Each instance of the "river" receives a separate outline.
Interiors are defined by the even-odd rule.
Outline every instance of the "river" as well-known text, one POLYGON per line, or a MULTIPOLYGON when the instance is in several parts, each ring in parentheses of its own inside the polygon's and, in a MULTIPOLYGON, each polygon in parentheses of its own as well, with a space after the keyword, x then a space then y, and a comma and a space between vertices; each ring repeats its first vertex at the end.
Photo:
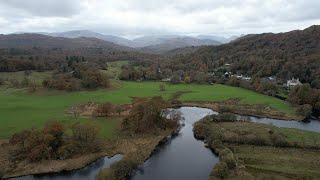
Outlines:
MULTIPOLYGON (((207 179, 213 167, 220 159, 207 148, 205 148, 203 142, 195 139, 192 131, 194 123, 207 115, 218 113, 206 108, 190 107, 182 107, 176 110, 180 111, 183 119, 184 126, 182 127, 178 136, 171 138, 167 143, 163 145, 141 166, 132 179, 135 180, 178 180, 176 179, 192 180, 196 179, 198 180, 207 179)), ((113 163, 121 159, 121 155, 118 155, 111 158, 103 158, 88 166, 82 169, 70 172, 65 172, 56 174, 37 176, 26 176, 14 179, 33 180, 37 179, 50 180, 93 180, 101 169, 109 167, 113 163)), ((298 129, 316 132, 320 132, 320 120, 310 120, 310 122, 285 121, 281 120, 266 118, 261 118, 250 116, 242 116, 238 115, 239 118, 246 118, 253 122, 259 123, 270 124, 279 127, 293 128, 298 129)))
POLYGON ((44 175, 33 175, 20 177, 16 178, 12 178, 12 179, 17 180, 92 180, 96 179, 96 177, 101 169, 107 168, 113 163, 118 161, 122 159, 122 155, 116 155, 110 158, 106 157, 102 158, 89 165, 84 168, 77 170, 67 172, 55 173, 44 175))

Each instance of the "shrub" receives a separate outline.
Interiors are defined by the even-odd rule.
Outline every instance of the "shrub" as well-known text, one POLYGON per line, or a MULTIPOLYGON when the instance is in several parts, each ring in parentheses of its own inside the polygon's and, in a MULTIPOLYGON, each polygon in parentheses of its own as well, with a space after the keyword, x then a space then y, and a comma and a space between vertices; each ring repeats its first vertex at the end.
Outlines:
POLYGON ((127 159, 124 159, 111 165, 110 167, 111 171, 111 177, 109 177, 109 179, 126 180, 130 178, 135 170, 138 166, 138 163, 134 160, 129 158, 125 158, 127 159))
POLYGON ((219 152, 219 155, 221 162, 225 162, 229 170, 230 169, 234 169, 237 165, 236 160, 235 160, 233 152, 228 148, 225 148, 219 152))
POLYGON ((312 106, 308 104, 303 104, 305 105, 300 105, 297 110, 298 114, 302 116, 307 118, 311 116, 312 112, 312 106))
POLYGON ((201 122, 196 122, 198 123, 195 123, 193 128, 194 136, 198 139, 204 139, 207 135, 207 129, 205 125, 201 122))
POLYGON ((84 124, 85 125, 77 124, 72 127, 73 136, 69 136, 65 133, 65 129, 61 123, 57 122, 51 122, 46 124, 44 128, 36 130, 35 129, 27 130, 15 134, 10 138, 9 142, 12 147, 10 153, 10 159, 14 162, 18 160, 28 160, 32 162, 38 161, 46 159, 63 159, 71 157, 73 155, 84 152, 93 152, 97 151, 101 147, 97 138, 98 133, 97 129, 91 126, 84 124))
POLYGON ((209 147, 217 153, 219 153, 219 149, 220 150, 224 148, 224 146, 221 140, 213 140, 209 141, 209 147))
POLYGON ((29 78, 25 77, 24 78, 21 82, 22 83, 20 83, 22 87, 28 87, 31 82, 29 78))
POLYGON ((226 122, 230 121, 233 122, 237 120, 235 115, 231 113, 222 113, 218 115, 221 120, 224 121, 228 121, 226 122))
POLYGON ((51 89, 63 90, 72 91, 80 90, 81 85, 80 84, 80 80, 72 77, 71 75, 61 74, 57 75, 56 75, 50 79, 44 80, 42 83, 43 87, 51 89))
POLYGON ((204 119, 211 121, 218 122, 233 122, 237 120, 236 116, 234 114, 230 113, 221 113, 219 114, 215 115, 217 114, 210 115, 205 117, 204 119))
POLYGON ((14 79, 10 79, 10 86, 14 88, 20 88, 21 86, 18 80, 14 79))
POLYGON ((232 112, 232 108, 228 106, 222 105, 220 106, 219 107, 219 112, 221 113, 225 113, 232 112))
POLYGON ((154 97, 150 99, 141 99, 135 102, 128 116, 123 120, 122 125, 122 129, 126 131, 139 134, 140 133, 147 133, 154 132, 158 130, 164 130, 171 127, 173 123, 177 126, 178 122, 174 120, 168 120, 164 117, 163 116, 163 109, 165 109, 168 105, 168 103, 161 97, 154 97))
POLYGON ((88 124, 75 123, 71 128, 72 132, 72 138, 77 146, 83 151, 94 151, 99 149, 100 147, 99 142, 97 138, 98 137, 99 129, 98 127, 88 123, 88 124))
POLYGON ((220 162, 216 164, 213 169, 213 174, 215 177, 223 179, 223 178, 227 177, 228 173, 228 167, 226 163, 224 162, 220 162))
POLYGON ((114 105, 108 102, 105 103, 101 104, 100 104, 96 110, 96 114, 99 116, 105 116, 107 117, 114 113, 116 109, 115 110, 115 106, 112 106, 114 105))
POLYGON ((246 144, 257 145, 261 146, 262 145, 266 145, 268 144, 267 139, 264 138, 260 136, 258 136, 254 134, 250 134, 245 136, 239 136, 242 137, 244 142, 242 143, 246 144))
POLYGON ((162 82, 159 86, 159 90, 161 91, 165 91, 166 89, 164 84, 162 82))
POLYGON ((288 146, 288 143, 285 137, 280 133, 274 133, 270 135, 270 138, 274 146, 280 147, 284 147, 288 146))
POLYGON ((99 71, 93 70, 89 70, 81 72, 81 80, 82 87, 90 89, 94 89, 100 87, 108 87, 110 86, 110 82, 108 78, 100 73, 99 71))

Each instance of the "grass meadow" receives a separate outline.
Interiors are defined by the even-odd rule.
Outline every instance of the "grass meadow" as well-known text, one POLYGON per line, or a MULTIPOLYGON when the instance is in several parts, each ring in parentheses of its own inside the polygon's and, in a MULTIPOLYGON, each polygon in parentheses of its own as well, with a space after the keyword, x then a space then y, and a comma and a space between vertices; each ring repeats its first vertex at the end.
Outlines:
MULTIPOLYGON (((264 104, 276 109, 285 113, 294 113, 294 109, 290 105, 283 101, 272 97, 263 95, 255 92, 240 88, 217 84, 211 85, 185 84, 165 84, 165 91, 160 91, 159 86, 161 82, 132 82, 113 80, 113 89, 100 89, 92 91, 69 92, 50 90, 40 90, 34 93, 29 93, 24 89, 15 89, 4 86, 0 87, 0 138, 7 138, 14 133, 21 130, 34 127, 35 128, 43 126, 46 121, 53 120, 61 121, 66 124, 70 124, 76 121, 65 113, 67 109, 76 104, 85 103, 90 101, 97 102, 110 102, 116 104, 130 103, 133 97, 142 97, 161 96, 165 98, 171 97, 175 92, 182 91, 189 91, 180 97, 180 101, 221 101, 233 98, 240 98, 242 103, 251 104, 264 104)), ((100 119, 95 121, 82 118, 80 121, 84 122, 88 121, 98 123, 101 128, 102 135, 108 137, 112 135, 111 129, 119 124, 119 121, 111 119, 100 119)), ((129 62, 125 61, 108 63, 108 70, 103 72, 108 74, 111 78, 116 79, 120 71, 120 67, 129 62)), ((45 79, 51 76, 52 72, 32 72, 29 78, 40 84, 45 79)), ((16 79, 20 81, 24 78, 24 72, 16 72, 12 73, 0 73, 0 78, 5 79, 16 79)))

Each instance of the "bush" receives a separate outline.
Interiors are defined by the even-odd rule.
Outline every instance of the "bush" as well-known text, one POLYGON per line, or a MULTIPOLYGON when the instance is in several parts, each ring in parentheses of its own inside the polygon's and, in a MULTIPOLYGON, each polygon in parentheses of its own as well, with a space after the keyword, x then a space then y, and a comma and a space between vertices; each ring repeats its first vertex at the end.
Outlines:
POLYGON ((207 135, 207 131, 206 124, 205 126, 202 122, 198 122, 196 123, 195 123, 193 128, 194 136, 198 139, 204 139, 207 135))
POLYGON ((126 180, 130 178, 135 170, 138 166, 138 164, 135 160, 128 158, 115 163, 110 166, 111 172, 111 177, 109 177, 109 179, 126 180))
POLYGON ((305 105, 300 105, 297 110, 298 114, 302 116, 307 118, 311 116, 312 112, 312 106, 308 104, 303 104, 305 105))
POLYGON ((98 127, 91 124, 84 124, 76 123, 78 124, 74 124, 71 128, 72 132, 72 138, 75 143, 82 151, 82 152, 87 151, 94 151, 99 149, 100 147, 98 140, 99 129, 98 127))
POLYGON ((219 152, 219 156, 221 161, 226 163, 228 167, 228 169, 234 169, 237 165, 237 164, 232 151, 228 148, 225 148, 219 152))
POLYGON ((168 104, 168 102, 162 99, 164 98, 161 97, 154 97, 150 99, 141 99, 135 102, 128 116, 123 120, 122 125, 122 129, 128 132, 139 134, 144 133, 156 132, 158 130, 164 130, 168 128, 172 127, 173 124, 178 125, 178 122, 175 120, 169 120, 164 117, 163 116, 163 109, 167 108, 168 104))
POLYGON ((164 84, 162 82, 159 86, 159 90, 161 91, 165 91, 166 89, 164 84))
POLYGON ((287 144, 289 144, 284 136, 285 135, 283 135, 279 133, 274 133, 270 135, 270 138, 274 146, 279 147, 285 147, 289 145, 287 144))
POLYGON ((228 106, 222 105, 219 107, 219 112, 221 113, 225 113, 232 112, 232 108, 228 106))
POLYGON ((9 82, 11 87, 16 88, 20 88, 21 86, 18 80, 14 79, 10 79, 10 81, 9 82))
POLYGON ((80 81, 79 79, 74 78, 70 75, 69 75, 60 74, 55 76, 50 79, 44 80, 42 83, 43 87, 51 89, 64 90, 71 91, 75 91, 80 90, 81 86, 80 81))
POLYGON ((100 87, 105 87, 105 88, 110 86, 110 82, 108 78, 100 73, 99 71, 93 70, 88 70, 83 72, 82 71, 81 78, 82 82, 81 80, 82 87, 90 89, 94 89, 100 87))
POLYGON ((27 130, 15 134, 10 138, 9 142, 12 147, 10 153, 10 159, 14 162, 18 160, 28 160, 34 162, 46 159, 63 159, 71 157, 73 155, 85 152, 96 152, 101 147, 97 138, 98 130, 92 126, 84 124, 83 125, 77 124, 72 127, 72 131, 73 135, 69 136, 65 133, 65 129, 61 123, 57 122, 51 122, 46 124, 44 128, 36 130, 35 129, 27 130))
POLYGON ((204 119, 215 122, 233 122, 237 120, 236 116, 234 114, 230 113, 222 113, 215 115, 216 114, 210 115, 205 117, 204 119))
POLYGON ((215 150, 216 148, 217 151, 222 148, 224 148, 224 146, 221 140, 217 139, 215 140, 213 140, 209 141, 209 145, 211 149, 215 150))
POLYGON ((107 117, 115 113, 116 109, 116 107, 112 104, 108 102, 102 104, 100 104, 96 110, 96 112, 94 112, 98 115, 96 116, 103 116, 107 117))
POLYGON ((268 145, 267 139, 263 138, 263 137, 255 135, 256 134, 251 134, 244 136, 245 135, 240 136, 240 140, 241 139, 243 140, 243 144, 260 145, 258 146, 264 145, 268 145))
POLYGON ((213 169, 213 174, 215 177, 223 179, 223 178, 227 177, 228 173, 228 167, 226 163, 224 162, 220 162, 216 164, 213 169))

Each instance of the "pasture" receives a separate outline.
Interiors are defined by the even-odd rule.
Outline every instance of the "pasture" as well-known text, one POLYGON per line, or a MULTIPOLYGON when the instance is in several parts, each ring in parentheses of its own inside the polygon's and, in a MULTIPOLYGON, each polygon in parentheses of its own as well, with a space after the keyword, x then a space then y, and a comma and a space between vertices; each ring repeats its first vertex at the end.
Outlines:
MULTIPOLYGON (((283 112, 288 113, 294 113, 293 108, 285 102, 275 98, 259 94, 255 92, 239 88, 222 85, 218 84, 212 85, 182 84, 175 85, 169 84, 165 84, 166 90, 161 92, 159 89, 160 82, 136 82, 116 81, 118 87, 111 89, 100 89, 93 91, 65 92, 63 91, 51 91, 45 90, 30 94, 23 89, 0 88, 0 138, 7 138, 15 132, 28 128, 35 127, 39 127, 49 120, 58 120, 68 124, 75 121, 72 117, 66 114, 66 110, 75 104, 84 103, 91 101, 96 102, 110 102, 116 104, 130 103, 133 97, 140 97, 163 96, 165 99, 171 97, 175 92, 182 91, 191 91, 184 94, 179 99, 183 101, 221 101, 233 98, 240 98, 242 103, 257 104, 264 104, 283 112)), ((101 120, 106 123, 105 127, 108 127, 109 120, 101 120)), ((90 120, 82 119, 82 121, 92 121, 90 120)), ((112 127, 116 124, 112 121, 112 127)), ((104 133, 108 136, 107 132, 104 133)))

